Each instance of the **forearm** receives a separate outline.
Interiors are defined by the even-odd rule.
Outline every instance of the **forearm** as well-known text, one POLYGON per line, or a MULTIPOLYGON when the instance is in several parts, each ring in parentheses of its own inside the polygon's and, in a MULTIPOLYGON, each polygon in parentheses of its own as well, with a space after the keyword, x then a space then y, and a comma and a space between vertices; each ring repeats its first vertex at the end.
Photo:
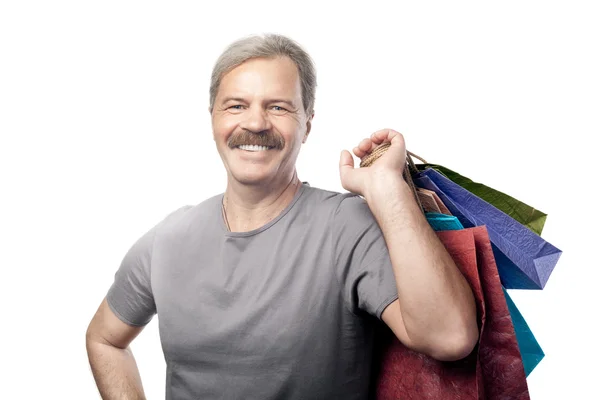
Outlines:
POLYGON ((86 345, 91 369, 99 391, 103 400, 141 400, 145 399, 143 388, 138 368, 130 348, 122 349, 103 342, 87 338, 86 345))
POLYGON ((470 287, 421 211, 408 185, 401 179, 387 181, 371 191, 377 195, 365 197, 384 235, 394 270, 402 316, 407 333, 416 346, 426 350, 430 353, 435 353, 437 348, 458 343, 474 343, 478 333, 474 298, 470 287))

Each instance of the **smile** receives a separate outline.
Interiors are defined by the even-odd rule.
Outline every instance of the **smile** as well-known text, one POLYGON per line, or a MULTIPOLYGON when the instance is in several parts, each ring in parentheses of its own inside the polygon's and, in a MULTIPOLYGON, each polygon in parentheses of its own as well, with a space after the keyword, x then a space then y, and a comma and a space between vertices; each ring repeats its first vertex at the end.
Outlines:
POLYGON ((250 145, 241 145, 236 147, 238 148, 238 149, 255 152, 262 151, 266 151, 272 149, 273 147, 264 146, 250 145))

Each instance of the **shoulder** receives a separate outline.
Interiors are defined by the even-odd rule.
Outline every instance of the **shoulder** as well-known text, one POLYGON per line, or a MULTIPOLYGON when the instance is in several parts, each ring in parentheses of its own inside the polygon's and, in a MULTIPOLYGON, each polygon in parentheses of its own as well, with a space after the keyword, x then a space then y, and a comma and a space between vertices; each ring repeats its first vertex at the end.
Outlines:
POLYGON ((360 202, 364 200, 356 194, 347 192, 343 193, 316 187, 306 186, 304 196, 304 202, 309 204, 318 206, 324 209, 328 209, 333 213, 338 213, 341 208, 345 210, 349 208, 360 207, 360 202))
POLYGON ((357 194, 351 193, 344 193, 338 200, 338 204, 335 212, 336 218, 352 217, 357 218, 371 218, 372 216, 370 209, 365 199, 357 194))
POLYGON ((201 202, 195 205, 184 205, 168 213, 157 226, 157 235, 163 237, 173 237, 190 231, 190 229, 200 226, 206 227, 207 225, 212 227, 215 222, 210 220, 215 217, 215 210, 220 207, 220 200, 222 195, 216 195, 201 202))
POLYGON ((353 229, 367 228, 377 223, 365 199, 358 194, 347 192, 344 193, 312 187, 307 187, 307 192, 304 200, 306 204, 310 205, 309 209, 316 210, 319 218, 327 218, 336 232, 340 227, 349 226, 353 229))
POLYGON ((380 235, 380 228, 368 204, 364 198, 354 193, 344 193, 337 198, 336 205, 331 221, 334 234, 344 237, 360 237, 371 232, 376 236, 380 235))
POLYGON ((163 233, 178 229, 182 225, 189 219, 189 211, 195 207, 191 205, 184 205, 166 214, 161 221, 157 224, 156 229, 158 233, 163 233))
POLYGON ((305 213, 310 213, 311 220, 329 221, 329 224, 339 211, 339 207, 344 200, 351 197, 355 197, 357 195, 350 193, 342 193, 335 191, 309 186, 305 186, 304 191, 300 199, 299 203, 298 211, 305 213))

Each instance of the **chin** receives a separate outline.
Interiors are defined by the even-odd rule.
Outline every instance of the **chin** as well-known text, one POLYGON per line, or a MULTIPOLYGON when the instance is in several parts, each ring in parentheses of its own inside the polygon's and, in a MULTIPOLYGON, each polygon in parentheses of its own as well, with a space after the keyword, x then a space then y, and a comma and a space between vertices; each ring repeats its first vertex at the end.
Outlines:
POLYGON ((232 171, 231 175, 235 181, 245 185, 260 185, 270 180, 270 175, 265 171, 257 171, 259 170, 253 171, 246 170, 244 171, 232 171))

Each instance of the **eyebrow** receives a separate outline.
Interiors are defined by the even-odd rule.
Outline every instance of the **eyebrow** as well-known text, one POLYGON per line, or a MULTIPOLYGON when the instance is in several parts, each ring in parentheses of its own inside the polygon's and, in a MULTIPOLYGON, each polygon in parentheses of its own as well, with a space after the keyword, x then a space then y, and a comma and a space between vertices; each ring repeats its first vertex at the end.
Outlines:
MULTIPOLYGON (((292 101, 284 99, 280 99, 274 98, 276 99, 268 99, 267 98, 266 103, 283 103, 295 108, 296 106, 292 101)), ((243 98, 239 97, 227 97, 223 99, 222 104, 224 104, 230 101, 244 102, 248 102, 243 98)))

